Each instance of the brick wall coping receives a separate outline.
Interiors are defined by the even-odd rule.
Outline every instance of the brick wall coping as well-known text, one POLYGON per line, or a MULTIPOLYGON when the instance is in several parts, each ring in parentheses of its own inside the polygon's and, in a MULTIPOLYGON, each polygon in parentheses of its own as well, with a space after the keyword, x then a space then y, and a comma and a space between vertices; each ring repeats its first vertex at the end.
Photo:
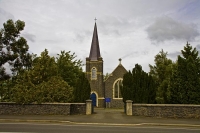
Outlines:
POLYGON ((133 104, 133 106, 147 106, 145 107, 150 106, 157 106, 157 107, 161 106, 164 107, 162 106, 171 107, 169 106, 174 107, 178 107, 176 106, 183 107, 200 107, 200 105, 192 104, 133 104))

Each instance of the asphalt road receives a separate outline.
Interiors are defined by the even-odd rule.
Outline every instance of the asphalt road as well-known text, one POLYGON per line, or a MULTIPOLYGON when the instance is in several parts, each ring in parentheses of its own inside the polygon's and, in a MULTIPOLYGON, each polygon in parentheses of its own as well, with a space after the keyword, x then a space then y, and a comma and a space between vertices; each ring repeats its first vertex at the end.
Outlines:
POLYGON ((157 133, 200 133, 200 128, 198 127, 185 127, 157 126, 111 126, 101 125, 73 124, 59 123, 55 124, 53 123, 0 123, 0 133, 5 132, 14 133, 18 132, 23 133, 28 132, 47 133, 81 133, 104 133, 102 132, 111 133, 157 133))

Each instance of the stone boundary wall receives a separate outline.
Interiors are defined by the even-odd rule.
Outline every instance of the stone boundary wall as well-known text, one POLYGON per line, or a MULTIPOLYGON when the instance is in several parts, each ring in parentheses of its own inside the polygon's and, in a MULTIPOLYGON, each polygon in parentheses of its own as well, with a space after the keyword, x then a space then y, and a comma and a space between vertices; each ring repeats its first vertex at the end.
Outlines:
POLYGON ((140 116, 157 117, 174 118, 195 118, 200 119, 200 105, 196 105, 182 104, 132 104, 132 115, 135 116, 140 116))
POLYGON ((0 103, 0 115, 68 115, 81 114, 85 115, 86 113, 86 104, 84 103, 52 103, 34 104, 24 104, 24 105, 13 103, 0 103))

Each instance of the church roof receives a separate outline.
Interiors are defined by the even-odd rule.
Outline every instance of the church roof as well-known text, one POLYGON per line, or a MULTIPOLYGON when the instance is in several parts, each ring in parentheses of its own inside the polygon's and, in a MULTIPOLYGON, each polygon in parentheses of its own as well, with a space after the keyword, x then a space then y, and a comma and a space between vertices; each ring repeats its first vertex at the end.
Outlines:
POLYGON ((117 78, 115 77, 119 78, 119 77, 122 78, 123 78, 123 76, 127 71, 124 67, 121 62, 122 61, 121 57, 119 60, 119 64, 108 77, 105 81, 106 83, 108 79, 108 83, 109 81, 109 79, 114 77, 117 78))
POLYGON ((91 46, 89 58, 91 60, 98 60, 99 57, 101 57, 100 52, 99 43, 97 30, 96 21, 95 24, 94 28, 92 41, 91 46))
POLYGON ((124 72, 128 72, 127 71, 121 63, 121 59, 119 59, 119 65, 115 68, 111 74, 112 74, 118 71, 118 69, 122 69, 124 72))

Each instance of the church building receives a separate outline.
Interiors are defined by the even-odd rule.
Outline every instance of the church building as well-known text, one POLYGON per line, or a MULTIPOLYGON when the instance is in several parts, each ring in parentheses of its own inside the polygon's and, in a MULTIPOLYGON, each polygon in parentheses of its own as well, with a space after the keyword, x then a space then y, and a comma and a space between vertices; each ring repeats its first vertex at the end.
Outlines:
POLYGON ((119 64, 104 82, 103 67, 104 63, 100 53, 100 49, 99 44, 98 35, 96 21, 95 23, 90 51, 89 55, 90 56, 86 58, 86 76, 90 83, 91 91, 91 98, 93 106, 100 107, 106 107, 106 105, 107 104, 108 105, 107 107, 114 108, 123 108, 124 106, 123 100, 120 91, 120 85, 122 85, 123 76, 127 71, 123 66, 121 63, 121 59, 119 59, 119 64))

